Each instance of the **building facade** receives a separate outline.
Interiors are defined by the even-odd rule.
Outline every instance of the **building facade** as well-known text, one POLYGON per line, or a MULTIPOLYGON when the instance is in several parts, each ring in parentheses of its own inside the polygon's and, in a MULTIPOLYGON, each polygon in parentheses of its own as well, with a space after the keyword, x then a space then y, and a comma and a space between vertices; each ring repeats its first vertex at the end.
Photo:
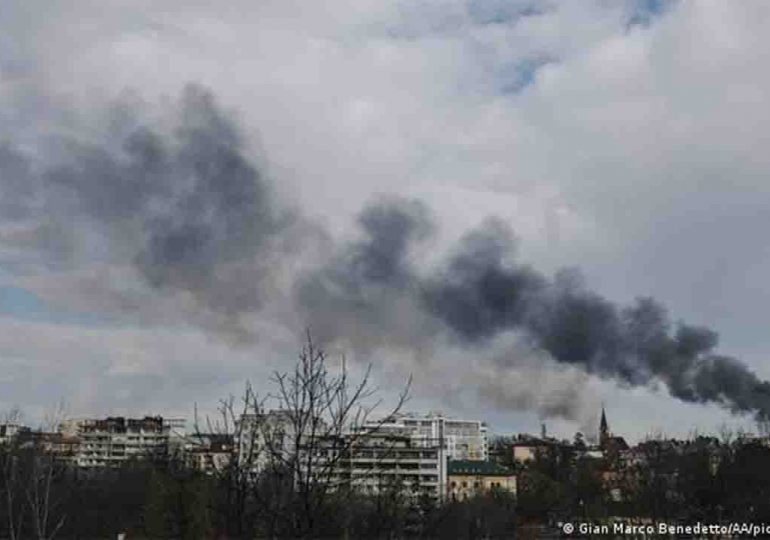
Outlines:
POLYGON ((147 416, 143 418, 108 417, 104 419, 84 419, 67 421, 60 426, 60 432, 70 440, 77 440, 76 449, 73 453, 72 461, 76 466, 84 468, 96 468, 117 466, 132 460, 164 460, 168 458, 170 429, 161 416, 153 417, 147 416))
POLYGON ((234 441, 239 465, 243 467, 249 467, 256 473, 277 462, 281 461, 279 456, 287 456, 296 452, 296 432, 289 411, 281 410, 272 410, 262 414, 244 414, 240 416, 236 427, 234 441))
MULTIPOLYGON (((476 420, 464 420, 447 417, 441 413, 434 412, 422 415, 413 413, 398 414, 381 424, 381 429, 386 431, 391 429, 408 431, 411 438, 432 441, 438 441, 443 445, 448 459, 453 460, 462 460, 485 461, 489 458, 488 450, 487 427, 485 422, 476 420)), ((377 426, 379 422, 372 421, 367 423, 364 427, 377 426)))
POLYGON ((471 497, 498 490, 510 493, 515 495, 517 491, 517 480, 513 471, 491 462, 482 462, 465 460, 449 461, 448 467, 447 486, 447 497, 452 500, 464 500, 471 497))
POLYGON ((344 435, 343 441, 322 441, 317 447, 325 457, 318 464, 319 470, 324 470, 327 462, 334 461, 329 480, 333 485, 348 486, 365 494, 375 494, 395 489, 407 495, 416 496, 426 495, 435 499, 442 498, 445 491, 447 466, 446 452, 439 441, 416 436, 408 430, 398 432, 391 430, 344 435))
POLYGON ((211 475, 223 472, 230 464, 235 452, 235 448, 232 435, 222 434, 204 434, 200 433, 188 438, 184 448, 184 458, 186 465, 195 470, 211 475))

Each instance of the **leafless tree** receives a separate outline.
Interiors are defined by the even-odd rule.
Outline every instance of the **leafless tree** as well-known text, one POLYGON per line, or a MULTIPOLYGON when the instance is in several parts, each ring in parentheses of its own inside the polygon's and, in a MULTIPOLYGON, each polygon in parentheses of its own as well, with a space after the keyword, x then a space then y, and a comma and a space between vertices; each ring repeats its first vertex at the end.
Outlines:
POLYGON ((272 537, 280 535, 305 536, 314 534, 319 524, 319 518, 332 494, 340 495, 351 488, 351 479, 339 474, 355 449, 401 409, 407 400, 411 380, 407 381, 391 408, 384 409, 383 400, 377 397, 379 390, 371 383, 371 365, 359 380, 353 381, 343 357, 339 371, 330 370, 325 352, 317 346, 308 332, 294 369, 286 373, 276 372, 273 376, 274 390, 261 398, 248 383, 243 396, 239 401, 232 396, 220 403, 218 418, 200 422, 196 413, 194 433, 226 434, 232 438, 237 450, 225 469, 211 472, 220 477, 227 490, 226 511, 230 513, 228 524, 239 523, 233 533, 243 534, 259 519, 265 535, 272 537), (250 504, 255 511, 250 513, 250 504))
MULTIPOLYGON (((16 540, 20 538, 23 529, 25 508, 23 498, 19 496, 22 490, 22 482, 20 478, 20 462, 18 437, 7 435, 7 439, 0 451, 0 458, 2 462, 2 491, 5 504, 5 511, 7 534, 11 540, 16 540)), ((11 426, 18 426, 22 416, 18 409, 14 409, 6 415, 3 421, 7 429, 11 426)))
POLYGON ((60 405, 56 411, 47 417, 39 433, 39 439, 32 441, 29 472, 25 494, 35 534, 39 540, 49 540, 54 538, 66 521, 66 516, 60 511, 61 501, 54 489, 54 483, 62 477, 66 472, 65 468, 57 458, 57 429, 65 417, 64 405, 60 405))
POLYGON ((214 502, 217 507, 210 509, 218 514, 225 525, 228 533, 239 536, 254 528, 254 512, 249 510, 256 496, 257 487, 255 476, 263 449, 257 442, 259 431, 250 429, 247 419, 261 417, 264 412, 263 402, 252 389, 251 384, 247 382, 242 398, 238 399, 232 395, 220 400, 216 415, 201 417, 196 405, 192 432, 184 437, 185 453, 188 458, 198 452, 205 454, 211 450, 212 438, 218 438, 231 444, 229 458, 225 463, 203 460, 204 473, 214 477, 220 490, 219 495, 214 502))
POLYGON ((305 344, 299 354, 299 361, 292 372, 273 375, 278 392, 271 396, 286 419, 286 424, 277 430, 272 428, 263 437, 270 462, 287 472, 293 480, 300 519, 296 525, 298 534, 308 534, 312 532, 329 495, 350 487, 351 477, 340 478, 340 469, 344 467, 343 461, 350 458, 357 446, 381 429, 382 425, 399 412, 407 400, 411 381, 407 382, 391 408, 374 420, 374 416, 380 411, 383 401, 376 397, 379 389, 371 383, 371 364, 358 382, 352 381, 343 357, 339 372, 335 374, 328 371, 326 353, 316 345, 308 331, 305 344))
MULTIPOLYGON (((64 416, 62 406, 50 416, 37 432, 20 432, 4 445, 2 459, 4 500, 8 534, 12 540, 26 537, 25 530, 26 526, 32 529, 32 534, 40 540, 50 540, 56 536, 66 521, 66 517, 61 508, 62 501, 56 485, 66 471, 64 467, 57 459, 55 446, 57 441, 54 431, 64 416)), ((13 411, 7 418, 6 423, 19 423, 20 415, 18 411, 13 411)))

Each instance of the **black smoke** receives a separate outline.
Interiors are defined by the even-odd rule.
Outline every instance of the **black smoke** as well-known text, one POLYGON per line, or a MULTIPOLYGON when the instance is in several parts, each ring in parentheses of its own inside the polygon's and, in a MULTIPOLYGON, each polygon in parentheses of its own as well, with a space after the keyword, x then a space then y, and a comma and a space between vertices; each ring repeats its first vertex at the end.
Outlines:
POLYGON ((770 418, 770 384, 761 380, 738 360, 713 353, 718 343, 716 332, 683 323, 672 324, 666 309, 652 298, 639 298, 630 306, 620 306, 587 289, 575 271, 563 271, 551 279, 513 261, 511 234, 497 223, 467 235, 461 248, 438 279, 431 280, 425 289, 426 306, 465 346, 477 346, 496 334, 508 330, 521 330, 535 347, 547 351, 556 361, 578 366, 590 373, 635 386, 663 382, 673 396, 688 402, 718 403, 736 412, 754 412, 762 421, 770 418))
POLYGON ((325 340, 343 339, 363 348, 409 347, 424 350, 444 336, 469 355, 480 356, 497 337, 512 332, 532 350, 591 374, 634 386, 664 384, 673 396, 687 402, 716 403, 738 413, 754 413, 761 421, 770 418, 770 387, 738 360, 717 353, 717 334, 709 329, 672 321, 662 304, 644 297, 627 306, 619 305, 590 290, 574 269, 547 276, 516 260, 514 236, 502 220, 491 219, 467 234, 436 264, 432 253, 435 227, 427 207, 422 202, 391 196, 381 196, 359 214, 357 240, 328 249, 325 257, 297 270, 294 263, 297 222, 308 223, 276 199, 265 171, 251 160, 241 134, 205 90, 191 85, 161 123, 123 109, 116 128, 97 140, 60 137, 52 157, 44 158, 9 144, 0 145, 0 207, 4 246, 24 247, 45 254, 45 265, 63 271, 91 262, 131 265, 150 291, 193 298, 198 308, 238 319, 241 315, 270 317, 264 311, 265 303, 289 298, 290 309, 325 340), (288 282, 288 291, 275 291, 278 282, 288 282))
MULTIPOLYGON (((687 402, 716 403, 738 413, 754 413, 760 421, 770 419, 770 383, 761 380, 740 361, 714 353, 719 341, 714 330, 671 321, 666 309, 652 298, 639 298, 630 306, 620 306, 587 288, 577 270, 561 270, 552 278, 516 261, 514 235, 502 221, 492 218, 463 237, 440 268, 421 272, 406 260, 420 252, 413 225, 413 215, 405 209, 418 203, 395 199, 376 203, 362 212, 365 239, 344 249, 332 266, 325 268, 303 284, 302 292, 313 289, 313 295, 300 295, 300 302, 307 310, 336 304, 377 322, 385 335, 395 329, 388 317, 383 317, 383 306, 397 298, 407 298, 436 325, 424 323, 419 338, 431 340, 440 332, 448 332, 456 343, 473 355, 483 350, 497 336, 507 332, 518 332, 534 351, 543 351, 559 363, 574 365, 591 374, 633 386, 665 384, 672 396, 687 402), (375 232, 366 216, 389 216, 376 222, 375 232), (382 273, 370 271, 373 266, 382 269, 382 273)), ((344 335, 344 325, 334 331, 344 335)), ((516 368, 513 358, 509 367, 516 368)))
POLYGON ((319 339, 326 341, 341 339, 357 348, 365 350, 381 346, 395 346, 420 347, 435 331, 431 322, 418 303, 419 291, 413 259, 413 248, 429 237, 433 227, 427 207, 422 202, 390 196, 380 196, 360 213, 357 222, 360 229, 360 238, 349 245, 339 247, 325 263, 298 277, 294 289, 295 303, 304 323, 310 326, 319 339))

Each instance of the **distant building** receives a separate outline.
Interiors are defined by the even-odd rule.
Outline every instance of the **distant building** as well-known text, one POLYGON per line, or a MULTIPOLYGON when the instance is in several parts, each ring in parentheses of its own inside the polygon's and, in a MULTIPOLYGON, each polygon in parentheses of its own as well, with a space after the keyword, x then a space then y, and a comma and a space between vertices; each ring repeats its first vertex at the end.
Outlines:
POLYGON ((131 460, 164 460, 168 457, 170 429, 161 416, 140 418, 110 417, 103 419, 91 419, 71 420, 63 423, 60 429, 62 435, 77 443, 72 462, 79 467, 92 468, 118 466, 131 460))
POLYGON ((290 412, 286 410, 272 410, 262 414, 242 414, 238 420, 234 442, 240 466, 249 467, 256 473, 275 463, 278 456, 291 454, 297 451, 295 447, 297 439, 290 412))
POLYGON ((164 427, 168 428, 171 436, 185 437, 187 430, 187 419, 182 417, 163 417, 162 421, 164 427))
POLYGON ((30 429, 15 423, 4 423, 0 425, 0 445, 7 444, 13 441, 17 434, 21 431, 29 430, 30 429))
POLYGON ((16 441, 20 449, 34 449, 41 452, 52 454, 59 463, 73 464, 77 454, 79 446, 79 439, 70 435, 64 434, 60 432, 48 432, 26 429, 18 432, 16 436, 16 441))
POLYGON ((494 463, 464 460, 449 461, 447 476, 447 496, 453 500, 464 500, 470 497, 496 490, 506 491, 515 495, 517 490, 516 476, 513 471, 494 463))
POLYGON ((524 464, 546 456, 550 456, 558 460, 563 456, 572 452, 572 447, 568 442, 549 437, 540 437, 524 434, 519 434, 510 445, 513 461, 519 464, 524 464))
POLYGON ((229 466, 235 449, 234 441, 232 435, 220 434, 196 434, 187 438, 184 450, 185 463, 191 468, 209 474, 213 474, 221 472, 229 466))
POLYGON ((446 487, 447 460, 445 451, 439 441, 417 436, 408 429, 398 432, 391 429, 386 431, 377 431, 357 435, 350 433, 343 436, 346 441, 338 442, 330 438, 316 445, 316 449, 323 456, 319 464, 319 471, 324 469, 324 460, 334 460, 335 462, 330 480, 335 484, 348 485, 367 494, 374 494, 397 488, 407 495, 417 496, 426 495, 435 499, 443 498, 446 487), (345 448, 341 453, 338 448, 345 448))
POLYGON ((628 450, 629 446, 623 437, 613 435, 609 429, 609 428, 604 407, 602 407, 599 431, 599 447, 604 453, 606 457, 616 457, 620 453, 628 450))
MULTIPOLYGON (((489 458, 488 450, 487 427, 483 421, 473 420, 461 420, 445 416, 440 413, 429 413, 424 415, 409 413, 393 416, 380 426, 380 430, 407 430, 414 439, 422 438, 431 441, 441 441, 445 449, 446 455, 450 460, 464 460, 485 461, 489 458)), ((364 427, 375 426, 381 422, 373 421, 364 425, 364 427)))

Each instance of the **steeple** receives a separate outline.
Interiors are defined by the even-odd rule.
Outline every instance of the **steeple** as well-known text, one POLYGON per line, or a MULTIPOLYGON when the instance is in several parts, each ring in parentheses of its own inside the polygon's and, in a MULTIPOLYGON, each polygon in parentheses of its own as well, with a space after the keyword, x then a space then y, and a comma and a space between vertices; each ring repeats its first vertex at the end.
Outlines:
POLYGON ((604 405, 602 405, 601 417, 599 431, 599 438, 600 446, 604 446, 610 435, 604 405))

